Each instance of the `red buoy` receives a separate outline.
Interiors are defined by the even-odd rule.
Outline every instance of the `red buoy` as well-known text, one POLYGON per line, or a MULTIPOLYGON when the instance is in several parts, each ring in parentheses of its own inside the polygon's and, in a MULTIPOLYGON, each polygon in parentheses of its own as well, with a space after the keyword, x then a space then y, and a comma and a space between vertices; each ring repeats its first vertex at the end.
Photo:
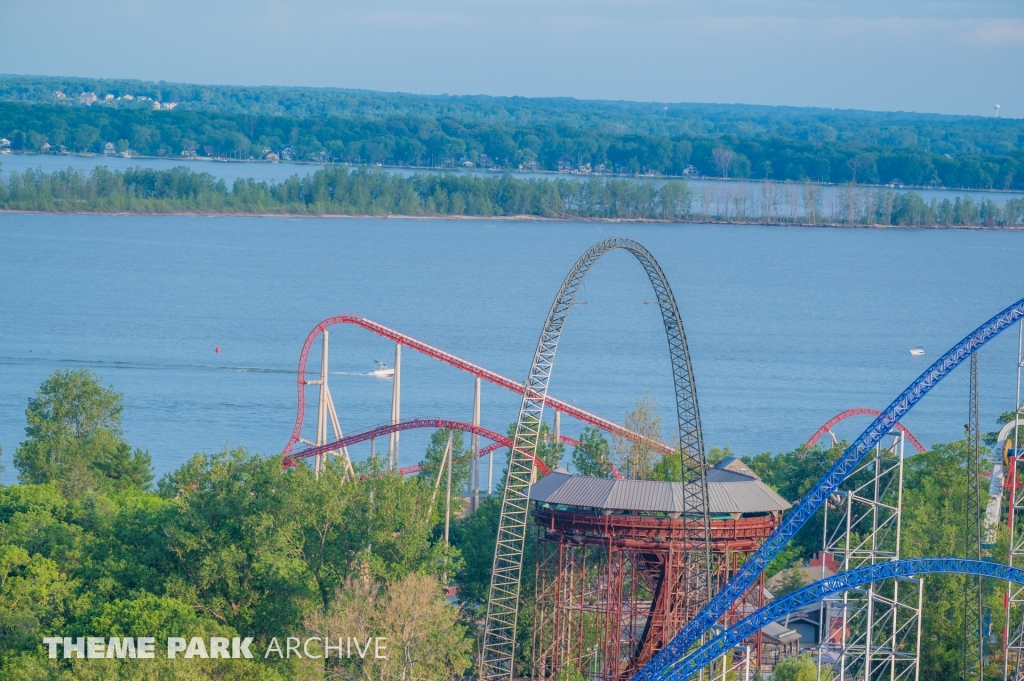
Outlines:
POLYGON ((218 345, 215 349, 215 353, 220 353, 220 349, 218 345))

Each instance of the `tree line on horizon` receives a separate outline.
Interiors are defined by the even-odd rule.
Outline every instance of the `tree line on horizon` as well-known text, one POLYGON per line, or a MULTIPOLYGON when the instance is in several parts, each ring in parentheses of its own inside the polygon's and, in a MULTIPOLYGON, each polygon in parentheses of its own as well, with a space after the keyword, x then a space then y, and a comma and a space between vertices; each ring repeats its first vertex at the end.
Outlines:
POLYGON ((464 108, 431 107, 435 114, 425 115, 416 107, 398 107, 383 117, 362 112, 349 115, 277 115, 200 109, 164 111, 96 104, 89 106, 0 102, 0 133, 13 151, 103 153, 107 144, 119 153, 171 158, 192 155, 253 160, 273 156, 290 160, 418 167, 473 167, 556 171, 601 172, 606 174, 716 177, 978 189, 1024 190, 1024 127, 1014 123, 981 131, 960 132, 961 123, 936 121, 864 125, 845 135, 841 122, 824 117, 834 125, 814 119, 775 122, 767 127, 733 120, 724 132, 698 121, 684 127, 638 125, 628 114, 594 122, 533 112, 525 118, 465 115, 464 108))
MULTIPOLYGON (((449 434, 442 429, 431 436, 420 475, 408 477, 386 472, 382 459, 356 463, 357 480, 346 479, 343 467, 331 458, 319 480, 305 464, 284 470, 280 456, 261 456, 241 448, 197 454, 154 484, 150 453, 131 447, 122 433, 123 397, 88 370, 58 370, 44 381, 26 408, 26 438, 12 454, 19 482, 0 487, 0 681, 133 680, 321 681, 327 679, 456 679, 472 673, 487 599, 501 497, 486 499, 476 512, 453 519, 450 546, 443 541, 443 505, 432 493, 449 434), (167 636, 253 636, 253 650, 264 651, 271 636, 387 636, 390 659, 283 659, 225 660, 213 659, 167 660, 161 648, 167 636), (42 636, 156 636, 158 652, 154 660, 48 659, 42 636), (448 603, 443 589, 445 577, 459 586, 458 604, 448 603)), ((941 444, 907 459, 904 484, 903 557, 965 555, 968 442, 941 444)), ((959 678, 965 601, 963 576, 937 574, 926 579, 921 668, 923 678, 959 678)), ((580 473, 610 478, 612 462, 630 479, 677 480, 679 460, 587 428, 570 457, 580 473)), ((847 444, 741 457, 768 485, 793 502, 829 469, 847 444)), ((531 525, 524 565, 517 652, 520 669, 529 670, 532 636, 535 527, 531 525)), ((816 516, 769 567, 769 575, 806 562, 821 549, 822 525, 816 516)), ((657 439, 663 434, 656 403, 646 396, 625 416, 627 425, 657 439)), ((453 434, 453 489, 465 490, 471 473, 465 436, 453 434)), ((993 632, 1002 631, 1004 584, 992 582, 985 593, 993 632)), ((537 454, 553 469, 565 454, 563 445, 544 441, 537 454)), ((1006 562, 1008 549, 1006 527, 1000 527, 992 559, 1006 562)), ((782 666, 780 678, 799 679, 803 660, 796 658, 782 666)), ((1000 645, 989 645, 989 666, 1001 668, 1000 645)), ((710 449, 709 464, 734 454, 728 449, 710 449)), ((457 509, 465 502, 460 493, 452 497, 457 509)))
POLYGON ((999 155, 1020 147, 1024 121, 1004 118, 907 112, 892 112, 814 107, 579 99, 568 97, 532 97, 476 95, 432 95, 321 87, 215 85, 71 77, 0 75, 0 102, 77 105, 81 94, 96 94, 98 106, 108 109, 152 109, 152 101, 176 104, 179 110, 259 116, 368 118, 381 120, 403 116, 476 122, 624 130, 643 135, 698 135, 764 138, 776 136, 815 142, 839 141, 857 146, 919 147, 933 152, 955 154, 975 153, 999 155))
POLYGON ((829 189, 810 182, 690 183, 680 180, 659 181, 615 178, 555 179, 449 173, 417 173, 409 176, 363 167, 329 166, 304 177, 294 176, 280 183, 238 178, 230 186, 222 179, 184 167, 162 170, 138 167, 122 171, 99 167, 87 172, 71 169, 49 173, 32 169, 0 177, 0 209, 57 212, 130 212, 160 214, 186 212, 233 214, 519 217, 779 224, 940 227, 977 226, 1014 229, 1024 226, 1024 198, 1008 198, 1001 206, 988 197, 977 200, 968 195, 927 201, 915 192, 846 185, 829 189))

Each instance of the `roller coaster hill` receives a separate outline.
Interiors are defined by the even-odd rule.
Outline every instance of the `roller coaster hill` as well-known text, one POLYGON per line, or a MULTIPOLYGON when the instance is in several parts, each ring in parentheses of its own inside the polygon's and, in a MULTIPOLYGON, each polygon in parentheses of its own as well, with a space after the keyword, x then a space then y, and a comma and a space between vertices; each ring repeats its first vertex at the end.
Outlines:
POLYGON ((400 466, 400 434, 413 428, 448 429, 449 436, 433 487, 438 493, 446 470, 444 541, 449 537, 454 430, 470 434, 470 512, 495 491, 495 452, 506 450, 490 586, 475 677, 482 679, 582 677, 601 681, 676 679, 749 681, 788 657, 809 651, 818 679, 919 681, 924 581, 931 574, 965 574, 962 679, 982 679, 987 656, 1003 661, 1003 679, 1024 679, 1024 535, 1015 519, 1024 511, 1016 456, 1024 419, 1011 419, 998 435, 990 480, 983 483, 977 388, 977 350, 1006 329, 1017 326, 1018 358, 1014 415, 1024 412, 1019 385, 1024 363, 1024 299, 985 321, 939 358, 884 409, 854 408, 830 418, 806 443, 809 448, 827 436, 838 446, 831 428, 848 417, 871 417, 871 422, 803 498, 790 505, 738 459, 728 458, 711 467, 707 463, 692 365, 680 313, 666 276, 649 250, 628 238, 601 240, 582 255, 566 276, 547 315, 525 382, 520 383, 371 320, 347 314, 328 318, 311 330, 299 355, 297 423, 282 456, 286 467, 309 460, 319 476, 327 457, 338 457, 350 477, 355 476, 348 448, 368 441, 371 456, 377 456, 377 439, 389 474, 420 472, 420 465, 400 466), (665 329, 674 389, 676 442, 659 443, 547 393, 558 345, 576 294, 594 263, 613 250, 625 250, 639 262, 652 286, 665 329), (905 559, 901 554, 905 449, 925 449, 899 421, 939 382, 963 362, 969 362, 966 556, 905 559), (328 384, 329 327, 353 325, 395 342, 394 368, 380 370, 392 380, 391 416, 386 423, 362 432, 343 434, 328 384), (545 438, 575 446, 578 441, 561 433, 563 415, 678 460, 679 479, 672 482, 627 479, 613 465, 609 479, 549 470, 537 453, 545 438), (401 417, 402 348, 419 352, 476 377, 471 420, 401 417), (813 583, 777 598, 765 582, 765 570, 809 520, 819 514, 823 521, 821 552, 803 571, 813 583), (482 381, 523 396, 512 438, 481 425, 480 397, 482 381), (985 632, 984 578, 1007 583, 1006 625, 998 652, 985 632), (988 554, 1000 523, 1009 523, 1009 564, 994 562, 988 554), (318 389, 315 439, 303 438, 308 386, 318 389), (536 551, 536 593, 521 594, 525 551, 536 551), (531 650, 520 647, 519 608, 533 608, 531 650), (320 339, 320 375, 307 374, 307 360, 320 339), (536 546, 526 547, 530 526, 535 527, 536 546))

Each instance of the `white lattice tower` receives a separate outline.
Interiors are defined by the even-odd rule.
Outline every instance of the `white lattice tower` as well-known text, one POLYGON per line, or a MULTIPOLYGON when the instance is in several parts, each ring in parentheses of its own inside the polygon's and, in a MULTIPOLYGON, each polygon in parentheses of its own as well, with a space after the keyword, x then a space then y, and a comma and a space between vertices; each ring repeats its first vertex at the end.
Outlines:
MULTIPOLYGON (((1024 527, 1021 523, 1024 511, 1024 495, 1017 488, 1018 475, 1017 470, 1021 462, 1018 457, 1022 450, 1019 444, 1024 428, 1018 424, 1014 426, 1012 437, 1012 447, 1007 451, 1009 468, 1007 475, 1009 486, 1008 520, 1010 537, 1009 566, 1018 567, 1024 564, 1024 527)), ((1004 679, 1024 680, 1024 586, 1008 582, 1007 613, 1004 640, 1006 648, 1004 659, 1004 679)), ((1024 321, 1019 326, 1017 372, 1015 406, 1015 414, 1020 415, 1024 407, 1021 390, 1022 371, 1024 371, 1024 321)))
MULTIPOLYGON (((819 612, 821 649, 818 665, 820 678, 828 664, 821 659, 828 651, 839 657, 833 666, 836 680, 847 681, 884 678, 888 681, 918 681, 923 579, 892 579, 871 584, 825 600, 819 612)), ((825 509, 824 551, 834 555, 842 571, 900 559, 904 435, 895 430, 890 433, 893 442, 887 447, 876 446, 874 456, 866 458, 848 480, 843 490, 833 495, 825 509)))

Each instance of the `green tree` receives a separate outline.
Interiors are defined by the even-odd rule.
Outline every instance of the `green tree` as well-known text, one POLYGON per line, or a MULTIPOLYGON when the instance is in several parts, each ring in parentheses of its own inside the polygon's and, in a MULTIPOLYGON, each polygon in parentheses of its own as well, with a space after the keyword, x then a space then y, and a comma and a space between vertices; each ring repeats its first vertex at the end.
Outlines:
MULTIPOLYGON (((670 481, 680 481, 682 461, 678 448, 670 455, 662 455, 654 467, 651 476, 651 480, 670 481)), ((706 461, 709 466, 713 466, 725 458, 735 456, 730 447, 726 446, 725 448, 712 447, 706 454, 706 461)))
MULTIPOLYGON (((773 670, 773 678, 777 681, 814 681, 818 680, 817 665, 810 655, 805 654, 785 659, 778 663, 773 670)), ((833 677, 832 671, 827 666, 823 666, 821 681, 830 681, 833 677)))
POLYGON ((280 457, 264 458, 250 454, 242 447, 210 455, 197 455, 159 483, 160 494, 175 505, 175 511, 163 529, 181 577, 169 592, 218 622, 255 636, 270 636, 298 625, 314 599, 319 600, 312 577, 303 562, 296 542, 298 520, 288 505, 293 500, 291 479, 282 469, 280 457))
POLYGON ((651 442, 659 442, 662 434, 661 420, 657 413, 657 401, 648 394, 636 401, 634 409, 627 413, 623 425, 628 429, 642 436, 645 440, 637 442, 613 435, 613 447, 615 462, 624 476, 630 479, 644 480, 652 478, 658 455, 651 446, 651 442))
POLYGON ((803 571, 796 567, 794 567, 783 571, 774 588, 771 589, 772 593, 776 598, 781 597, 798 590, 809 583, 805 577, 803 571))
MULTIPOLYGON (((462 431, 456 430, 440 429, 431 434, 431 438, 426 451, 419 477, 426 483, 432 486, 436 483, 440 465, 446 449, 449 431, 452 435, 452 455, 453 459, 452 480, 453 502, 461 504, 462 499, 459 491, 464 489, 469 479, 471 468, 471 452, 465 448, 465 435, 462 431)), ((442 492, 446 484, 446 473, 442 473, 440 487, 442 492)))
MULTIPOLYGON (((565 447, 563 443, 554 441, 551 425, 546 421, 541 423, 539 430, 539 440, 535 454, 550 470, 554 470, 559 466, 565 447)), ((514 441, 517 423, 513 422, 508 426, 507 433, 509 439, 514 441)), ((501 478, 503 489, 504 473, 501 478)))
POLYGON ((383 586, 368 579, 349 579, 337 592, 330 605, 312 613, 305 619, 305 630, 311 635, 334 641, 352 636, 362 639, 381 637, 386 648, 381 660, 374 653, 365 657, 333 658, 329 660, 303 660, 303 664, 320 678, 355 679, 373 679, 383 681, 411 679, 434 679, 448 681, 458 678, 471 666, 470 652, 473 644, 465 626, 459 623, 459 611, 447 603, 444 591, 435 577, 414 573, 383 586))
MULTIPOLYGON (((801 447, 793 451, 779 454, 763 453, 753 457, 742 457, 743 461, 769 486, 791 503, 797 502, 817 483, 846 448, 844 441, 828 449, 817 446, 807 450, 801 447)), ((775 572, 790 566, 795 559, 805 560, 815 556, 821 549, 823 526, 823 514, 815 514, 796 535, 790 545, 793 555, 781 564, 772 563, 775 572)))
POLYGON ((36 484, 54 483, 67 494, 77 496, 90 489, 147 489, 152 481, 150 454, 137 449, 133 451, 124 439, 120 428, 123 408, 122 395, 111 388, 101 387, 99 378, 86 369, 75 370, 58 370, 42 384, 35 397, 30 399, 26 413, 28 439, 15 452, 14 460, 21 482, 36 484))
POLYGON ((579 444, 574 447, 572 454, 572 463, 577 474, 606 478, 612 477, 612 464, 610 456, 610 446, 608 441, 601 430, 587 426, 580 437, 579 444))
POLYGON ((571 664, 563 666, 555 677, 555 681, 585 681, 585 678, 578 668, 571 664))

